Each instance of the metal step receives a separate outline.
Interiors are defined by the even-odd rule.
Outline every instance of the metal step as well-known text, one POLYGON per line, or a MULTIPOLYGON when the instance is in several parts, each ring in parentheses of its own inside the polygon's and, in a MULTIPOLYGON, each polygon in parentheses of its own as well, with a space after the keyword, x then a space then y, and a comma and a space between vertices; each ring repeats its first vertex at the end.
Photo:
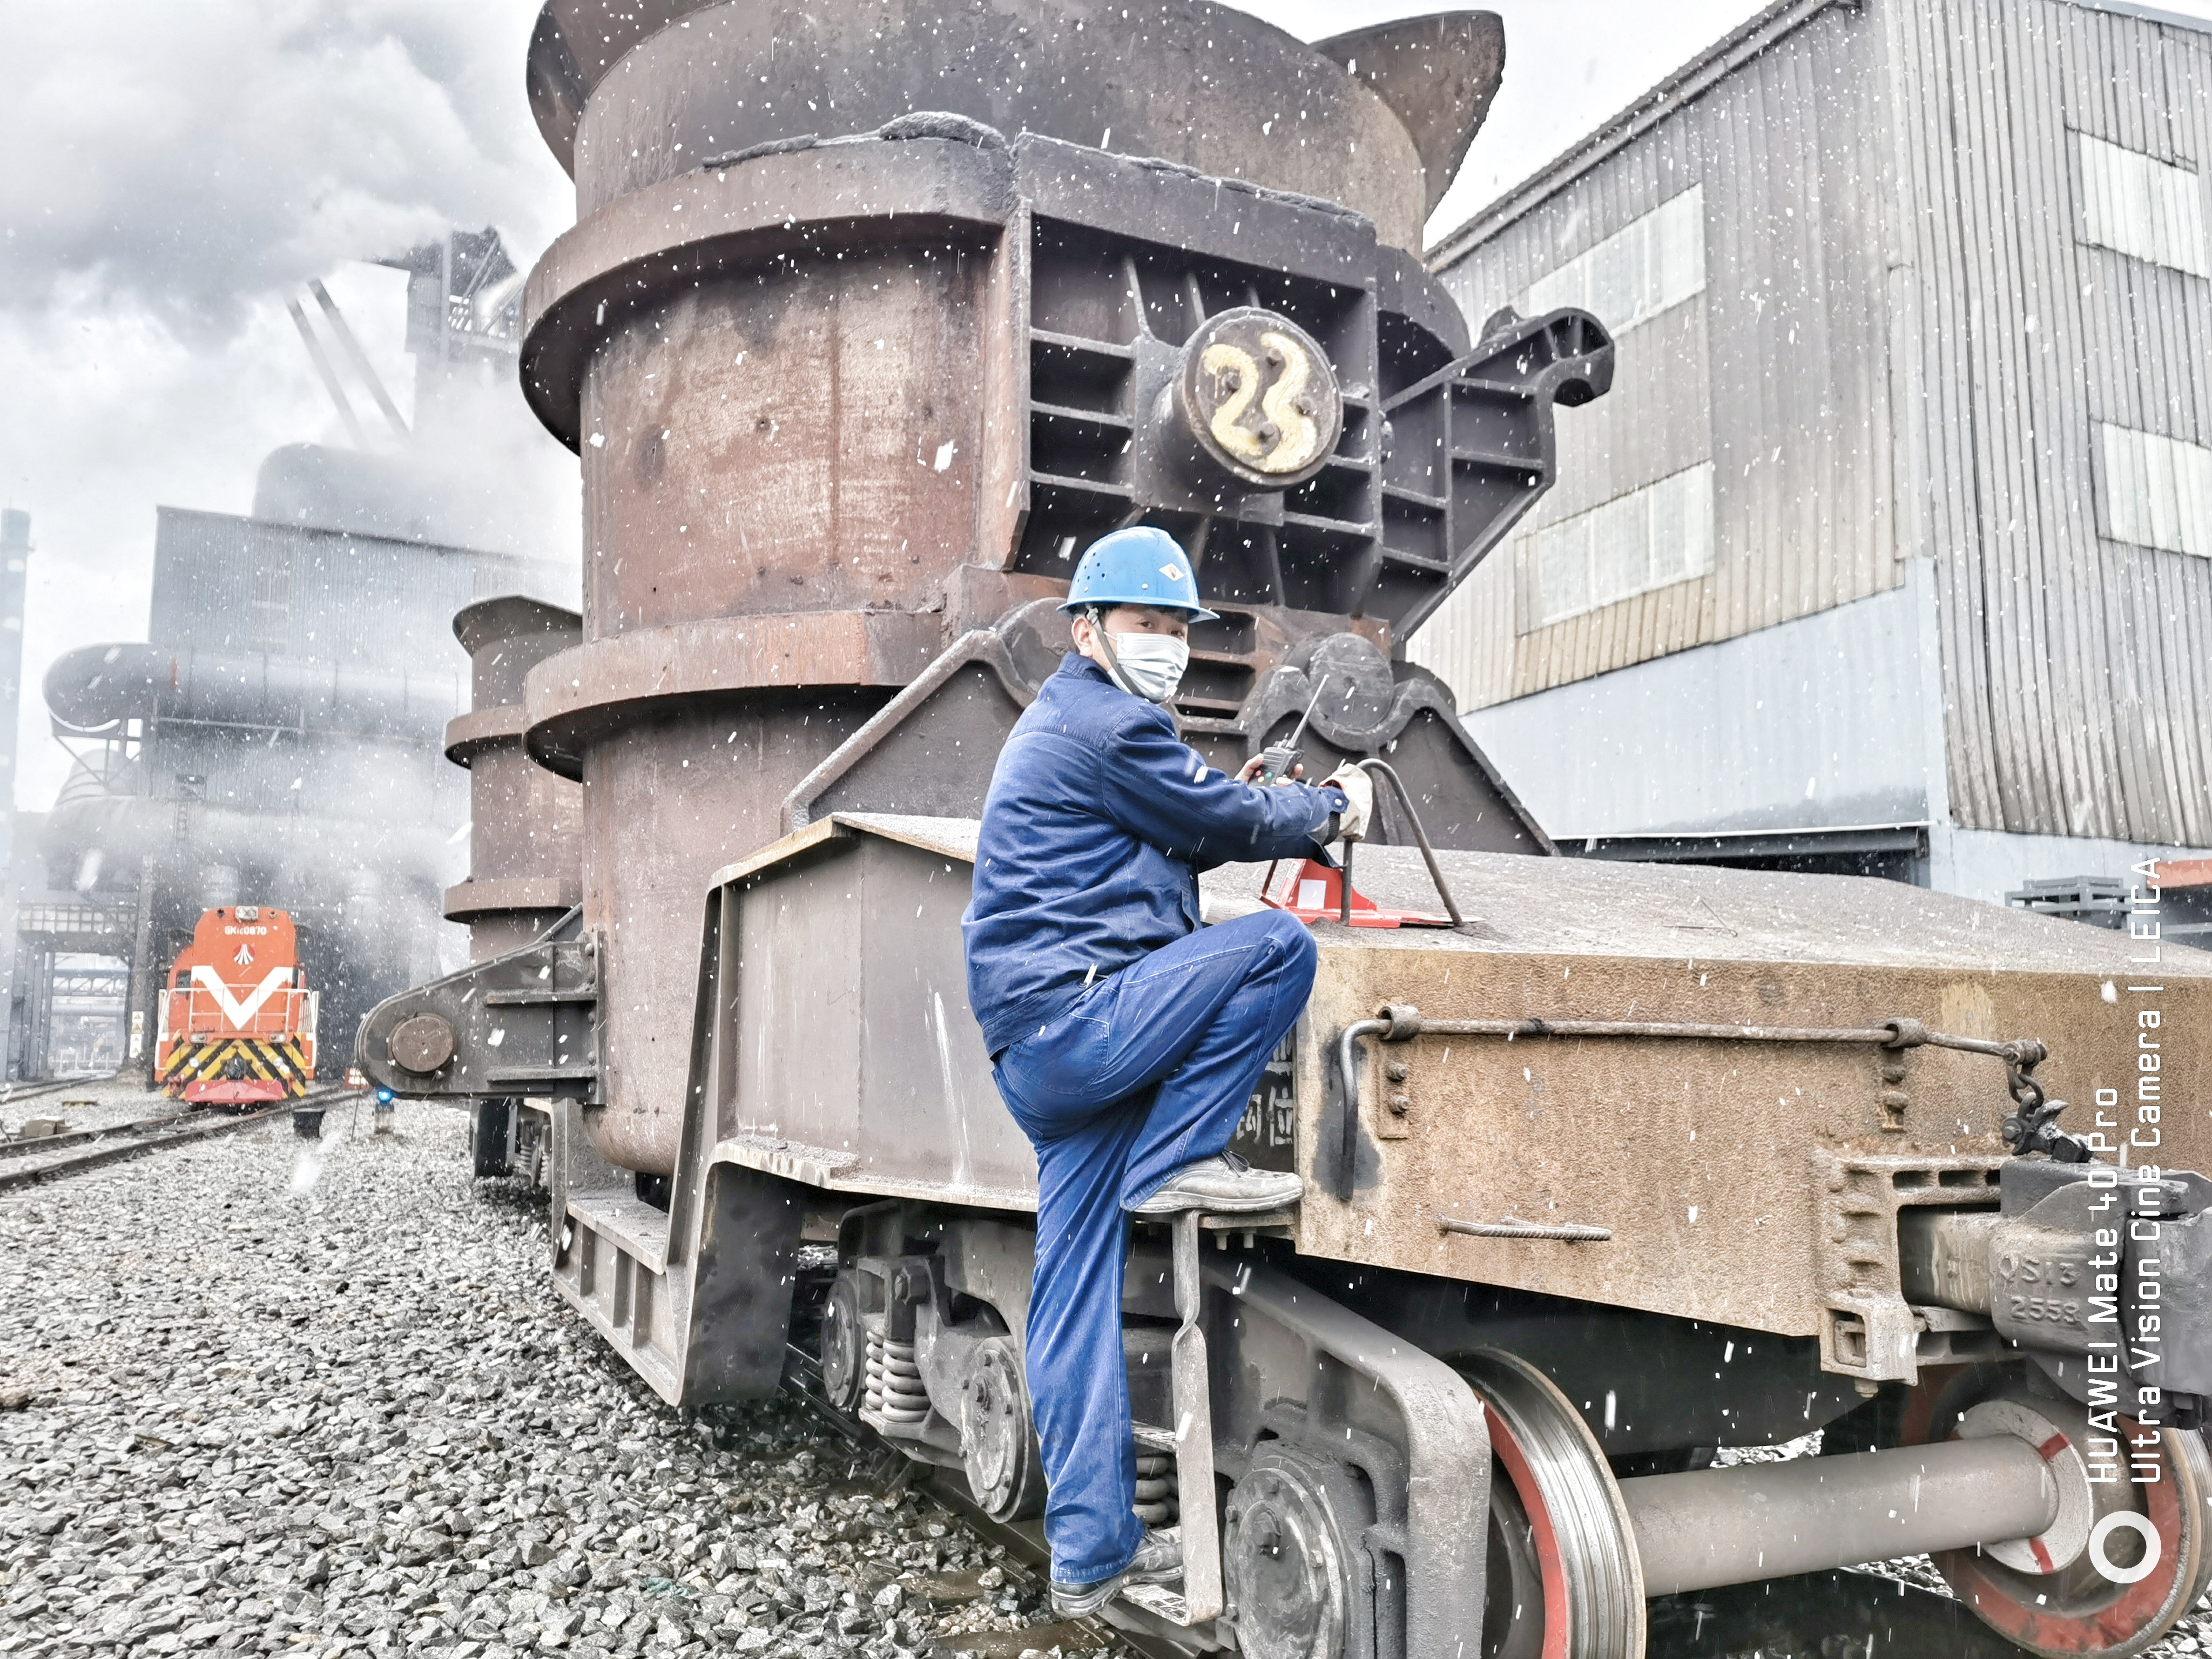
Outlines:
POLYGON ((666 1273, 669 1214, 626 1192, 617 1189, 571 1193, 566 1210, 574 1219, 606 1238, 656 1275, 666 1273))
MULTIPOLYGON (((1211 1621, 1221 1613, 1224 1605, 1220 1543, 1216 1503, 1207 1346, 1200 1319, 1203 1294, 1200 1249, 1206 1218, 1200 1212, 1178 1214, 1172 1223, 1174 1300, 1181 1322, 1172 1344, 1170 1359, 1173 1425, 1166 1438, 1176 1461, 1183 1571, 1182 1596, 1161 1595, 1164 1605, 1150 1609, 1184 1627, 1211 1621), (1171 1613, 1164 1603, 1170 1599, 1176 1604, 1171 1613)), ((1149 1607, 1138 1591, 1158 1587, 1135 1587, 1125 1593, 1133 1602, 1149 1607)))
POLYGON ((1184 1596, 1168 1586, 1155 1584, 1138 1584, 1127 1587, 1120 1594, 1132 1605, 1162 1620, 1186 1628, 1194 1621, 1188 1616, 1188 1606, 1184 1596))

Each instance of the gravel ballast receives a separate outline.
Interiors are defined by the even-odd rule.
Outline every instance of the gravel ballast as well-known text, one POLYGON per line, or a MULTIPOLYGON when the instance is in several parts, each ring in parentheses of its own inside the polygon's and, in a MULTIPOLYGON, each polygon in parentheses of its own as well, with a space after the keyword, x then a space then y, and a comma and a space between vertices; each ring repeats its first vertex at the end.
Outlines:
POLYGON ((181 1103, 137 1085, 97 1077, 54 1087, 42 1085, 0 1085, 0 1140, 16 1134, 26 1123, 58 1122, 64 1132, 106 1129, 125 1123, 170 1115, 181 1109, 181 1103))
MULTIPOLYGON (((462 1115, 402 1103, 392 1134, 373 1135, 367 1106, 332 1109, 321 1142, 295 1139, 287 1120, 0 1197, 0 1656, 438 1654, 454 1659, 518 1659, 521 1654, 746 1654, 769 1659, 941 1659, 950 1650, 1006 1659, 1096 1649, 1096 1628, 1052 1624, 1036 1576, 904 1483, 902 1459, 862 1450, 791 1400, 683 1414, 661 1404, 553 1292, 546 1267, 543 1195, 469 1179, 462 1115)), ((1856 1654, 1851 1640, 1767 1637, 1741 1650, 1778 1659, 1856 1654)), ((2188 1655, 2212 1644, 2202 1609, 2152 1656, 2188 1655)), ((1735 1659, 1708 1638, 1653 1649, 1735 1659)), ((1924 1560, 1889 1568, 1925 1583, 1924 1560)))
POLYGON ((367 1109, 334 1109, 321 1142, 299 1141, 285 1121, 0 1198, 0 1655, 428 1653, 490 1659, 523 1654, 750 1653, 891 1659, 955 1648, 999 1658, 1098 1646, 1085 1630, 1048 1624, 1036 1578, 916 1492, 884 1492, 884 1474, 805 1408, 784 1400, 687 1415, 661 1404, 553 1294, 545 1267, 542 1198, 467 1176, 465 1119, 448 1109, 401 1104, 393 1134, 373 1135, 367 1109))

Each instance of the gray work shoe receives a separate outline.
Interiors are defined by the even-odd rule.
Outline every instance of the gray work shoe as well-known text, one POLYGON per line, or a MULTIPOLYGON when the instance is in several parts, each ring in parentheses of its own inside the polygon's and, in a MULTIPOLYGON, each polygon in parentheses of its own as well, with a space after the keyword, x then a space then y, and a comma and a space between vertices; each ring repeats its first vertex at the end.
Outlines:
POLYGON ((1084 1617, 1095 1613, 1116 1594, 1129 1585, 1170 1583, 1181 1579, 1182 1570, 1179 1540, 1148 1529, 1129 1565, 1115 1576, 1091 1585, 1067 1586, 1054 1583, 1051 1587, 1051 1602, 1054 1616, 1061 1618, 1084 1617))
POLYGON ((1175 1172, 1159 1188, 1132 1209, 1132 1215, 1148 1218, 1194 1210, 1225 1214, 1250 1214, 1279 1210, 1297 1204, 1303 1195, 1303 1181, 1297 1174, 1255 1170, 1235 1152, 1227 1152, 1189 1164, 1175 1172))

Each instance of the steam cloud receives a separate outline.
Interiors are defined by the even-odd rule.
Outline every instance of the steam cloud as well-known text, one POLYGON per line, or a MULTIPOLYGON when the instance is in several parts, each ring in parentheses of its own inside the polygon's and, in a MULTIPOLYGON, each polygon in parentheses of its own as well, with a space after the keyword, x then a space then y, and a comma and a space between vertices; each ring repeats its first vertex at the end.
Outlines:
MULTIPOLYGON (((0 174, 0 349, 13 395, 0 403, 0 501, 32 512, 33 536, 17 757, 17 801, 33 811, 51 802, 70 763, 50 737, 38 685, 55 655, 88 642, 146 638, 155 504, 247 513, 262 458, 282 443, 348 441, 283 311, 283 300, 352 260, 398 252, 446 229, 496 224, 526 265, 573 216, 568 183, 537 136, 520 84, 536 0, 209 0, 190 6, 121 0, 106 7, 15 4, 4 9, 15 78, 0 108, 0 144, 15 161, 0 174)), ((505 386, 486 393, 464 485, 477 491, 477 510, 459 515, 469 538, 574 567, 578 537, 574 465, 505 386)))
MULTIPOLYGON (((354 259, 402 251, 452 226, 497 225, 526 264, 572 219, 570 187, 538 137, 521 90, 522 64, 538 0, 114 0, 99 6, 21 3, 4 8, 12 77, 0 117, 0 351, 12 396, 0 401, 0 501, 31 510, 39 551, 32 561, 24 684, 34 689, 54 655, 80 644, 144 637, 155 504, 245 513, 262 456, 284 442, 346 441, 283 310, 283 298, 354 259)), ((1497 0, 1510 42, 1506 85, 1436 228, 1442 231, 1757 9, 1757 0, 1693 0, 1656 9, 1621 0, 1497 0)), ((483 520, 507 527, 504 544, 573 562, 577 544, 574 467, 508 394, 501 396, 481 473, 519 477, 521 508, 488 501, 483 520)), ((1243 7, 1307 39, 1434 8, 1419 0, 1261 0, 1243 7)), ((66 769, 34 690, 25 696, 17 743, 19 801, 35 811, 51 799, 66 769)))
POLYGON ((0 173, 0 308, 38 312, 97 303, 150 312, 162 327, 205 346, 234 335, 258 300, 355 258, 404 248, 453 224, 500 223, 533 253, 562 224, 564 184, 537 137, 520 93, 520 65, 537 8, 532 0, 203 0, 188 7, 142 2, 104 6, 19 5, 7 9, 15 94, 0 104, 0 146, 18 162, 0 173))

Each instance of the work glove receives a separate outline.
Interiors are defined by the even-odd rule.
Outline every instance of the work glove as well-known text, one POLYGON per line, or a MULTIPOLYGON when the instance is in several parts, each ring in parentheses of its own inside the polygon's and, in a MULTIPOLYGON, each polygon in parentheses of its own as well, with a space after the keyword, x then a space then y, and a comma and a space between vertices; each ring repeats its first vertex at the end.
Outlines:
POLYGON ((1370 775, 1358 766, 1347 763, 1325 780, 1321 787, 1336 788, 1346 797, 1347 806, 1339 814, 1338 838, 1348 842, 1362 840, 1373 811, 1374 787, 1370 775))

